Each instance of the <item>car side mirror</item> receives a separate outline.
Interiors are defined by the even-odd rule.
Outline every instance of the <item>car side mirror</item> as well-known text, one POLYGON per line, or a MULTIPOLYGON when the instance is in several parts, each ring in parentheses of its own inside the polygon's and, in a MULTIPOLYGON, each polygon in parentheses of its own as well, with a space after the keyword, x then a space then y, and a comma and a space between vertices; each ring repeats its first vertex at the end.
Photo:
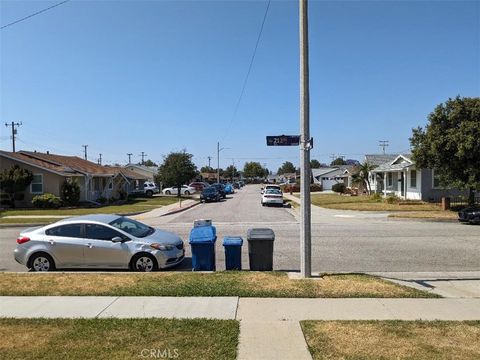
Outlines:
POLYGON ((121 237, 117 236, 113 238, 110 240, 114 243, 119 243, 123 242, 123 239, 121 237))

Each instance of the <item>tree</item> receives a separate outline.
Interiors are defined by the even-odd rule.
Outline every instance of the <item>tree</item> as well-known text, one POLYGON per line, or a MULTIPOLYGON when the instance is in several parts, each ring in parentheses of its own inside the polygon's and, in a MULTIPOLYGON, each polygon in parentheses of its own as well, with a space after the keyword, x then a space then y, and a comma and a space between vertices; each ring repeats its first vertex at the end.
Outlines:
POLYGON ((317 160, 316 159, 312 159, 310 162, 310 167, 316 169, 321 167, 321 163, 317 160))
POLYGON ((166 186, 174 186, 178 188, 177 196, 181 197, 181 186, 196 177, 197 169, 192 160, 193 155, 184 151, 182 152, 173 152, 166 156, 163 163, 159 168, 159 177, 166 186))
POLYGON ((238 172, 236 168, 232 164, 225 169, 224 173, 227 177, 232 179, 236 177, 238 177, 238 172))
POLYGON ((278 169, 277 174, 279 175, 287 173, 295 173, 296 171, 295 167, 292 162, 287 161, 282 164, 282 166, 278 169))
POLYGON ((339 157, 337 158, 336 159, 332 161, 330 165, 332 166, 339 165, 347 165, 347 164, 343 158, 339 157))
POLYGON ((346 165, 355 166, 360 165, 360 162, 358 160, 352 159, 349 159, 345 160, 345 162, 346 165))
POLYGON ((212 173, 216 172, 216 170, 209 166, 203 166, 202 168, 201 166, 200 172, 203 173, 212 173))
POLYGON ((156 167, 157 165, 156 163, 149 159, 146 160, 146 162, 145 160, 143 165, 149 167, 156 167))
POLYGON ((364 162, 364 163, 358 166, 357 172, 352 175, 352 180, 353 184, 364 184, 366 188, 369 195, 371 194, 371 186, 370 182, 369 173, 376 167, 366 162, 364 162))
POLYGON ((81 190, 77 182, 72 180, 70 181, 65 180, 61 187, 60 192, 60 196, 63 202, 71 206, 75 206, 79 204, 80 198, 81 190))
POLYGON ((265 170, 261 165, 259 162, 246 162, 244 166, 244 171, 243 169, 244 175, 245 177, 249 178, 264 177, 265 175, 265 170))
POLYGON ((1 191, 7 194, 10 199, 10 203, 13 208, 15 207, 15 199, 17 194, 23 192, 28 185, 33 181, 33 173, 27 169, 21 168, 17 165, 14 165, 8 169, 4 169, 0 174, 0 187, 1 191))
POLYGON ((480 97, 470 98, 458 96, 454 99, 448 99, 445 103, 438 105, 428 117, 428 123, 425 129, 419 127, 412 130, 413 134, 410 141, 412 148, 412 156, 417 168, 426 168, 433 169, 442 186, 453 186, 469 190, 469 205, 474 204, 475 189, 480 189, 480 97))

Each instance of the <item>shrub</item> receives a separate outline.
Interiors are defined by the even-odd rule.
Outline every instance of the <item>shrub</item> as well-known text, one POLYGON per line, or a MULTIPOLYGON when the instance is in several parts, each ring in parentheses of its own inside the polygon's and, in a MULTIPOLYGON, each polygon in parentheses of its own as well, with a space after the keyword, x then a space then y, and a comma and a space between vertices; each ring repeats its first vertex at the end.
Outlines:
POLYGON ((46 194, 38 195, 33 197, 32 202, 33 206, 37 208, 46 208, 50 209, 59 208, 61 205, 61 199, 53 194, 49 193, 44 193, 46 194))
POLYGON ((332 186, 332 190, 335 192, 340 193, 344 193, 346 188, 344 183, 337 183, 332 186))
MULTIPOLYGON (((300 192, 300 185, 298 184, 288 184, 286 185, 282 185, 281 187, 282 191, 287 193, 292 192, 300 192)), ((311 184, 310 187, 310 191, 313 192, 322 191, 322 186, 318 184, 311 184)))
POLYGON ((80 200, 80 188, 78 184, 74 181, 69 181, 65 180, 61 187, 60 195, 63 202, 68 205, 71 206, 77 206, 80 200))
POLYGON ((393 204, 399 202, 400 199, 395 195, 390 195, 386 197, 384 201, 388 204, 393 204))
POLYGON ((127 194, 125 190, 121 189, 119 190, 118 191, 119 200, 126 200, 127 198, 127 194))
POLYGON ((100 197, 96 200, 96 201, 101 204, 103 204, 107 203, 108 199, 102 196, 100 197))

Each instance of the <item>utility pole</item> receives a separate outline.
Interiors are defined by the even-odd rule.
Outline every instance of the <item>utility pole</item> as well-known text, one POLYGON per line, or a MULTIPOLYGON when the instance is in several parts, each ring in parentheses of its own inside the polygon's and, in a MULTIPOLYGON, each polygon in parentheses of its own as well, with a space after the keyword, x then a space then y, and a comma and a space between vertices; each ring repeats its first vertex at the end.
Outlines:
POLYGON ((335 154, 331 154, 330 157, 332 159, 331 163, 332 162, 335 160, 336 160, 336 155, 335 154))
POLYGON ((18 122, 16 123, 12 121, 9 125, 9 123, 5 123, 5 124, 6 127, 10 126, 12 129, 12 133, 11 137, 12 141, 12 152, 15 152, 15 139, 17 134, 17 130, 16 127, 18 127, 22 125, 22 122, 18 123, 18 122))
POLYGON ((220 176, 219 159, 219 155, 220 151, 219 142, 217 142, 217 183, 220 183, 220 176))
POLYGON ((300 189, 301 207, 300 253, 301 255, 301 277, 306 278, 311 277, 311 211, 310 188, 310 153, 311 145, 309 115, 309 66, 308 43, 308 0, 299 0, 299 14, 300 72, 300 129, 301 139, 300 148, 300 169, 301 185, 300 189))
POLYGON ((102 154, 100 153, 99 155, 98 164, 101 165, 102 165, 102 154))
POLYGON ((127 153, 128 158, 128 160, 129 158, 128 163, 131 164, 131 156, 134 154, 130 153, 127 153))
POLYGON ((84 159, 87 160, 87 149, 88 145, 82 145, 83 148, 84 146, 84 159))
POLYGON ((386 152, 385 153, 385 148, 389 146, 389 141, 387 140, 379 140, 379 146, 382 147, 384 156, 386 152))
POLYGON ((146 154, 142 151, 141 155, 138 156, 141 156, 142 160, 141 159, 141 164, 144 165, 144 158, 148 155, 146 154))
POLYGON ((208 157, 208 166, 210 169, 211 165, 211 158, 213 157, 209 156, 208 157))

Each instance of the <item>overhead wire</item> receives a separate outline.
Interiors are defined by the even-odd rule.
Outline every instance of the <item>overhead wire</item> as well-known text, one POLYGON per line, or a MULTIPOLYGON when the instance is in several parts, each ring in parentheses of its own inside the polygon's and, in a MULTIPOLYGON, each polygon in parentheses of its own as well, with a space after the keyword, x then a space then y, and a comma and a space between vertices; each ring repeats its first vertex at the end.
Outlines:
POLYGON ((239 107, 244 95, 246 87, 253 65, 262 34, 270 6, 272 0, 268 0, 267 4, 261 25, 257 38, 252 56, 251 57, 247 73, 243 82, 242 89, 239 97, 236 103, 233 114, 227 127, 225 134, 222 139, 222 141, 225 139, 229 132, 232 124, 237 114, 239 107))
POLYGON ((47 11, 63 4, 71 0, 65 0, 58 3, 29 15, 2 26, 1 25, 0 30, 2 30, 8 27, 28 19, 47 11))

